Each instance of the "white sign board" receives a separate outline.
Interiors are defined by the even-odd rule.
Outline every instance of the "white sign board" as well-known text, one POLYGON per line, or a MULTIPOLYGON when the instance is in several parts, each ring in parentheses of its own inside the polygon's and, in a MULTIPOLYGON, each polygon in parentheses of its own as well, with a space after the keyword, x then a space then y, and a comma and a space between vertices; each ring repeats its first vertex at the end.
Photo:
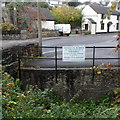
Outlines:
POLYGON ((62 53, 63 53, 62 60, 65 61, 73 62, 77 61, 75 62, 80 61, 84 61, 85 59, 85 46, 63 46, 62 50, 63 48, 62 53))

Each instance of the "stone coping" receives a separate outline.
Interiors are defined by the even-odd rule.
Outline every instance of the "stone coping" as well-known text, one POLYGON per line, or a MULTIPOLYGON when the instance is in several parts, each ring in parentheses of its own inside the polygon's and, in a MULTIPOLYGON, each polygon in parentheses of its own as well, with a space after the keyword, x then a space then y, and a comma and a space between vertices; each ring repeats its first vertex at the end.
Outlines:
MULTIPOLYGON (((50 70, 56 71, 55 70, 55 68, 48 68, 34 67, 22 67, 21 70, 47 70, 45 71, 50 70)), ((57 68, 57 70, 92 70, 92 67, 88 67, 90 68, 57 68)), ((113 70, 118 70, 116 69, 120 70, 120 67, 112 67, 113 70)), ((108 68, 100 68, 100 70, 104 70, 108 68)))

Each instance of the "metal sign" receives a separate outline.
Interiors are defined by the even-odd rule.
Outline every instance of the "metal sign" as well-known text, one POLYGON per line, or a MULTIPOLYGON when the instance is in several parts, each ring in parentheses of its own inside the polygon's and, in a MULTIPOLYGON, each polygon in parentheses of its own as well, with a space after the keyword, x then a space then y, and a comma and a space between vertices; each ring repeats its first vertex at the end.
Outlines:
POLYGON ((84 61, 85 59, 85 46, 63 46, 62 50, 63 56, 62 54, 62 59, 63 61, 74 62, 84 61))

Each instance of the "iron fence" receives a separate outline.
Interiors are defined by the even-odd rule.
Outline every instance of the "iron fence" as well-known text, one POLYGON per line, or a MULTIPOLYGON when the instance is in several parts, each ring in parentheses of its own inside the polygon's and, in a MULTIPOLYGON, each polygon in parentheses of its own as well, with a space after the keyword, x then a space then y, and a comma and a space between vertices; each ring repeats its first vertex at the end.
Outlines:
MULTIPOLYGON (((20 54, 20 50, 19 49, 25 47, 23 46, 16 46, 18 47, 18 57, 17 55, 18 61, 18 66, 19 78, 21 81, 21 60, 24 59, 43 59, 47 60, 45 59, 50 60, 54 60, 55 62, 55 67, 54 65, 55 72, 55 76, 56 84, 58 82, 57 77, 58 79, 58 60, 62 60, 62 58, 58 58, 57 55, 58 57, 58 49, 62 49, 62 47, 58 47, 54 46, 56 47, 48 46, 39 46, 39 48, 53 48, 55 52, 54 53, 54 57, 45 57, 47 58, 43 57, 37 57, 25 56, 21 56, 20 54)), ((103 58, 97 57, 95 56, 96 52, 96 49, 100 48, 98 49, 108 48, 106 49, 111 48, 116 48, 116 45, 115 47, 111 46, 106 46, 108 47, 103 46, 99 47, 94 46, 92 47, 84 47, 87 48, 92 48, 92 57, 88 57, 84 59, 87 60, 92 60, 92 67, 93 69, 95 65, 95 60, 108 60, 113 59, 111 60, 115 59, 119 60, 120 59, 119 56, 116 58, 109 58, 105 57, 103 58)), ((94 82, 95 72, 95 71, 96 70, 92 69, 92 84, 94 82)))

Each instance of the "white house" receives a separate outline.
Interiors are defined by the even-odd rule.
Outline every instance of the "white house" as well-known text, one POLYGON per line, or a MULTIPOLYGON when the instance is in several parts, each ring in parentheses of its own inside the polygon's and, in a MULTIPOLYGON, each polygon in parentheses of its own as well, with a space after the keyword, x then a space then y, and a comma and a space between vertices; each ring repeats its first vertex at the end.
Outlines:
MULTIPOLYGON (((38 24, 37 20, 38 16, 37 12, 37 8, 30 7, 26 6, 22 6, 24 7, 21 9, 21 12, 19 12, 18 16, 20 20, 18 20, 18 26, 21 25, 22 21, 27 21, 27 24, 30 26, 31 30, 37 30, 37 26, 38 24)), ((42 27, 43 29, 54 30, 55 20, 51 13, 49 9, 45 8, 41 8, 41 14, 40 12, 42 27)), ((8 22, 13 23, 13 19, 11 19, 10 13, 6 12, 6 10, 2 9, 3 14, 2 18, 2 22, 8 22)))
MULTIPOLYGON (((110 19, 103 19, 106 14, 108 13, 109 7, 106 7, 102 5, 98 4, 91 4, 87 5, 83 7, 83 11, 82 11, 84 15, 84 23, 82 25, 82 30, 90 31, 92 35, 93 34, 100 33, 113 32, 117 32, 118 30, 119 24, 118 21, 119 23, 118 19, 119 19, 118 13, 117 11, 113 12, 111 16, 110 15, 110 19), (104 20, 103 21, 103 22, 100 21, 104 20)), ((78 6, 77 8, 79 8, 78 6)))
POLYGON ((45 17, 45 20, 42 20, 42 28, 52 30, 54 30, 55 20, 51 13, 50 12, 47 8, 43 8, 42 7, 41 12, 45 17))
MULTIPOLYGON (((54 30, 54 26, 55 22, 54 18, 50 12, 50 10, 46 8, 41 8, 41 24, 43 29, 54 30)), ((30 18, 32 21, 32 25, 31 23, 32 28, 35 28, 36 30, 37 24, 37 9, 35 8, 33 8, 25 6, 24 5, 23 9, 29 21, 30 18)))

